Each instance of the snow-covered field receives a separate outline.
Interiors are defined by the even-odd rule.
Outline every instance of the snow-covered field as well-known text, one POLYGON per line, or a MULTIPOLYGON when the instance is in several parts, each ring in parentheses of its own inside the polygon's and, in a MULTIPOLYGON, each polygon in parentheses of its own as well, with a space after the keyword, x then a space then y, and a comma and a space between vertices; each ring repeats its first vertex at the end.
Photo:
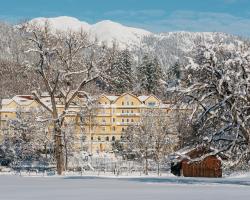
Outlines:
POLYGON ((144 178, 146 177, 125 177, 121 178, 89 176, 74 176, 56 177, 58 176, 44 177, 18 176, 2 175, 0 178, 0 200, 79 200, 134 200, 174 200, 178 199, 191 200, 215 200, 219 199, 232 200, 250 200, 250 176, 218 179, 196 178, 187 178, 165 177, 158 178, 152 177, 144 178))

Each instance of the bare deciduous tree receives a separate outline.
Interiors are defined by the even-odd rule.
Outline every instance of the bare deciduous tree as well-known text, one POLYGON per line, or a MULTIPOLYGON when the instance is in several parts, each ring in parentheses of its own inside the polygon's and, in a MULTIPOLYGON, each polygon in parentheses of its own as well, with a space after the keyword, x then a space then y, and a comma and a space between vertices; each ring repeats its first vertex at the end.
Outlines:
POLYGON ((35 70, 37 74, 38 79, 41 79, 43 85, 35 91, 33 93, 34 99, 50 113, 53 119, 53 123, 55 142, 55 156, 57 163, 57 173, 62 174, 64 170, 64 158, 62 137, 63 139, 62 128, 68 111, 71 105, 79 94, 88 98, 88 94, 83 91, 84 87, 93 81, 97 79, 100 73, 100 69, 97 69, 97 65, 98 59, 96 59, 95 48, 95 44, 89 42, 87 34, 81 32, 77 33, 73 32, 61 33, 56 33, 51 31, 48 23, 45 26, 40 28, 27 26, 25 34, 27 42, 27 49, 26 53, 29 54, 30 58, 25 64, 30 70, 35 70), (41 100, 41 92, 43 91, 47 92, 50 98, 50 102, 48 105, 41 100), (63 106, 63 110, 60 113, 58 109, 57 110, 58 98, 63 106))
POLYGON ((169 130, 168 127, 169 122, 166 116, 167 113, 157 108, 155 109, 152 108, 147 110, 142 113, 141 120, 136 124, 129 127, 124 134, 123 138, 125 143, 124 147, 128 153, 131 153, 143 160, 144 160, 144 171, 147 176, 148 172, 149 165, 148 160, 153 158, 157 164, 157 171, 160 175, 160 164, 166 155, 166 154, 171 152, 175 143, 173 135, 169 130))

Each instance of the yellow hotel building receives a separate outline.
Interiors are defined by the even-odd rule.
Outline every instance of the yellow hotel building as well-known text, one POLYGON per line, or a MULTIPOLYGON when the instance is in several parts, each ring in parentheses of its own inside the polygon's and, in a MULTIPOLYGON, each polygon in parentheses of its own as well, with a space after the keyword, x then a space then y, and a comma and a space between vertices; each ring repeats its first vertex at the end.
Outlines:
MULTIPOLYGON (((96 100, 95 106, 88 112, 85 111, 84 117, 80 117, 79 114, 84 106, 80 106, 84 100, 79 97, 72 104, 66 118, 68 120, 73 120, 75 123, 74 127, 75 141, 75 145, 78 150, 84 147, 91 153, 100 152, 107 152, 112 151, 112 143, 117 140, 120 140, 122 136, 122 132, 125 131, 128 126, 136 123, 140 120, 141 114, 145 109, 156 108, 162 109, 166 111, 167 114, 170 109, 170 104, 163 104, 160 99, 153 95, 145 96, 136 96, 129 93, 125 93, 118 96, 105 95, 105 94, 100 95, 96 100), (84 134, 84 142, 82 139, 84 134)), ((8 120, 15 119, 18 111, 30 112, 30 110, 39 108, 41 106, 29 95, 18 95, 10 99, 2 99, 2 107, 0 111, 0 116, 1 134, 3 138, 4 131, 7 131, 7 124, 8 120)), ((50 98, 46 95, 41 98, 43 102, 50 106, 50 98)), ((63 112, 63 106, 58 98, 58 105, 57 105, 59 112, 63 112)))

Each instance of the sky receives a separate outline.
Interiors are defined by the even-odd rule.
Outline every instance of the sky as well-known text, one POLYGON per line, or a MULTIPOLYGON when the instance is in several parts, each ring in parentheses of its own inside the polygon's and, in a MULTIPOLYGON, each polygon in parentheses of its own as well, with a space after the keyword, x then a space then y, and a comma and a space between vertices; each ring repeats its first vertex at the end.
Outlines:
POLYGON ((12 23, 16 23, 38 17, 45 17, 68 16, 75 17, 82 21, 85 21, 92 24, 102 20, 112 20, 130 26, 143 28, 153 32, 182 31, 213 31, 224 32, 241 36, 250 37, 250 0, 0 0, 0 20, 12 23))

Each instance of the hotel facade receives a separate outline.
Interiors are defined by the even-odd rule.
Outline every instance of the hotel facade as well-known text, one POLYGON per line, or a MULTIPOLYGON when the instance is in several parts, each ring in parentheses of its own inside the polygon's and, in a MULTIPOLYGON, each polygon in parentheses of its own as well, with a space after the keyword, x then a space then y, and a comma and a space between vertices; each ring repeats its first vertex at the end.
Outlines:
MULTIPOLYGON (((112 144, 116 141, 122 139, 123 131, 124 133, 129 126, 134 125, 140 121, 142 115, 146 110, 155 109, 161 109, 169 120, 168 128, 174 133, 176 130, 174 124, 174 118, 172 106, 168 103, 164 103, 154 95, 142 96, 136 96, 129 93, 125 93, 121 95, 109 95, 103 94, 99 96, 88 106, 86 106, 86 99, 77 96, 67 113, 65 123, 69 123, 73 124, 74 144, 76 151, 85 150, 90 153, 103 152, 112 152, 112 144)), ((1 125, 0 142, 3 140, 4 135, 8 133, 8 121, 17 119, 18 112, 22 112, 28 114, 34 110, 42 109, 40 105, 34 100, 31 95, 17 95, 10 99, 2 99, 2 107, 0 111, 0 127, 1 125)), ((45 95, 40 99, 48 106, 50 106, 50 97, 45 95)), ((58 97, 57 104, 58 112, 63 112, 64 107, 59 98, 58 97)), ((53 129, 49 126, 46 131, 53 133, 53 129)))

